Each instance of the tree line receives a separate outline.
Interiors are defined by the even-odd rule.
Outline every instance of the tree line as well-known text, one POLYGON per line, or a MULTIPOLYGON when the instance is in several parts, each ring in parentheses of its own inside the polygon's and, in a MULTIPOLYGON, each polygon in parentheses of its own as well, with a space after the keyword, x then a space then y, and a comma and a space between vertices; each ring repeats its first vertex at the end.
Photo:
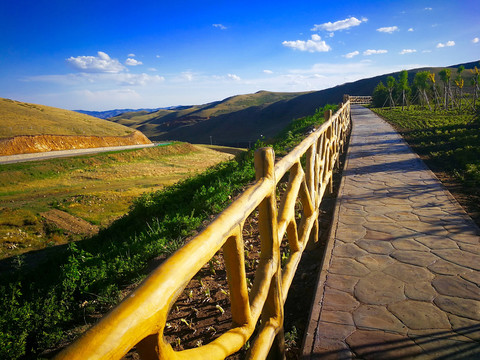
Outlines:
POLYGON ((467 72, 462 64, 456 69, 446 68, 438 72, 438 80, 435 73, 428 71, 421 71, 416 73, 411 84, 409 81, 408 73, 405 69, 399 73, 398 77, 388 76, 386 80, 386 86, 381 81, 376 87, 372 95, 373 107, 387 107, 392 108, 396 106, 401 106, 403 110, 413 105, 419 106, 434 111, 441 109, 447 110, 452 109, 456 109, 460 110, 468 108, 475 109, 477 104, 480 91, 479 85, 480 75, 480 71, 476 66, 467 72), (467 81, 469 91, 465 91, 465 85, 467 81))

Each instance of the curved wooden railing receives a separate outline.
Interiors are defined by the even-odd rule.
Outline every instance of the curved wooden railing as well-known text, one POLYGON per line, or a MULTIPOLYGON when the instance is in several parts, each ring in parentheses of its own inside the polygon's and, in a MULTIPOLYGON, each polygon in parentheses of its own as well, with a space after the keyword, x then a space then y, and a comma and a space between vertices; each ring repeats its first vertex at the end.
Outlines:
POLYGON ((307 243, 318 239, 319 225, 319 206, 325 191, 332 191, 332 177, 333 169, 344 146, 350 125, 350 102, 346 101, 332 117, 331 111, 325 114, 327 121, 289 153, 275 164, 274 155, 272 148, 259 149, 255 154, 256 182, 244 192, 206 228, 197 236, 177 251, 155 270, 128 296, 115 308, 74 343, 59 354, 56 359, 119 359, 135 346, 142 359, 222 359, 238 351, 250 338, 257 326, 258 333, 247 355, 250 359, 264 359, 270 351, 282 351, 284 342, 283 333, 283 308, 290 285, 307 243), (230 293, 232 324, 230 329, 208 344, 192 349, 176 351, 163 338, 169 312, 176 299, 195 275, 221 248, 223 253, 230 293), (245 267, 245 252, 242 234, 243 225, 247 217, 257 209, 259 214, 258 223, 261 242, 261 253, 252 288, 248 291, 245 267), (277 183, 288 173, 289 177, 287 189, 277 208, 276 199, 277 183), (290 254, 282 270, 280 255, 280 242, 287 235, 290 254), (298 222, 295 207, 297 200, 302 204, 301 218, 298 222), (303 167, 301 159, 305 154, 307 159, 303 167))

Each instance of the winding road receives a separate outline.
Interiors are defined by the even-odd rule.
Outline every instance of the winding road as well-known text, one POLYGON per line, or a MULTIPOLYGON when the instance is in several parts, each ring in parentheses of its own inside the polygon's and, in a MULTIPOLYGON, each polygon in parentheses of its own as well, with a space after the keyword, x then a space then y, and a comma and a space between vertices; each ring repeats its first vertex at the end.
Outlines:
POLYGON ((162 145, 166 145, 169 143, 154 143, 150 144, 132 145, 126 146, 104 147, 97 148, 79 149, 71 150, 53 151, 37 153, 33 153, 13 155, 0 156, 0 164, 18 163, 23 162, 50 159, 64 157, 68 157, 80 155, 85 155, 98 153, 105 152, 125 150, 132 149, 137 149, 141 148, 150 147, 162 145))

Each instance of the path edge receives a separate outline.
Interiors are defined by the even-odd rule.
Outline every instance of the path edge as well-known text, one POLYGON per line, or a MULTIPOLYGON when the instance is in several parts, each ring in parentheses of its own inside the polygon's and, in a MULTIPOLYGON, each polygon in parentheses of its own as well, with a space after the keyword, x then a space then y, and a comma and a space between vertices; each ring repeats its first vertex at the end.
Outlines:
MULTIPOLYGON (((321 262, 317 283, 312 303, 308 320, 308 325, 305 332, 302 344, 302 348, 301 359, 310 359, 312 353, 321 312, 324 297, 326 277, 330 266, 335 240, 335 236, 337 232, 340 206, 343 201, 343 190, 345 186, 345 178, 342 174, 337 197, 335 201, 335 205, 332 222, 327 239, 326 245, 321 262)), ((344 166, 342 172, 347 169, 350 159, 351 148, 350 147, 352 139, 353 129, 353 118, 351 121, 351 132, 344 166)))

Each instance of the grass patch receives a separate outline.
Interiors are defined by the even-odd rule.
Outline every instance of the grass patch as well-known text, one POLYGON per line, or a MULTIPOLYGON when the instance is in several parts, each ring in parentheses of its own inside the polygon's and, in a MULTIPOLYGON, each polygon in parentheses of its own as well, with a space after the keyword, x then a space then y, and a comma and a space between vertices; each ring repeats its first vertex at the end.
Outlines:
MULTIPOLYGON (((40 215, 52 209, 57 209, 104 228, 128 212, 135 199, 143 193, 157 190, 181 180, 221 161, 231 158, 234 154, 209 150, 204 147, 183 143, 176 143, 168 146, 123 151, 23 163, 0 165, 0 218, 5 219, 15 216, 16 220, 8 225, 0 222, 0 259, 49 246, 52 242, 52 235, 46 230, 50 224, 40 215), (25 220, 33 217, 38 219, 34 226, 26 227, 22 225, 25 220), (18 232, 22 230, 25 234, 18 232)), ((60 244, 81 238, 65 229, 56 235, 53 244, 60 244)))
MULTIPOLYGON (((17 258, 18 270, 0 280, 0 358, 37 358, 47 349, 58 346, 60 342, 71 340, 98 318, 98 314, 105 312, 117 303, 125 293, 125 288, 145 277, 145 270, 150 260, 159 256, 167 256, 184 243, 185 239, 195 233, 204 223, 227 206, 235 195, 254 179, 253 151, 249 151, 237 159, 222 163, 192 178, 187 179, 161 190, 144 194, 137 199, 128 214, 115 222, 96 236, 84 241, 71 244, 46 264, 32 271, 22 265, 22 257, 17 258)), ((277 138, 275 147, 280 151, 283 146, 293 146, 295 141, 303 139, 311 126, 316 126, 324 121, 322 108, 313 116, 294 121, 285 132, 290 139, 277 138)), ((257 146, 264 146, 260 141, 257 146)))

